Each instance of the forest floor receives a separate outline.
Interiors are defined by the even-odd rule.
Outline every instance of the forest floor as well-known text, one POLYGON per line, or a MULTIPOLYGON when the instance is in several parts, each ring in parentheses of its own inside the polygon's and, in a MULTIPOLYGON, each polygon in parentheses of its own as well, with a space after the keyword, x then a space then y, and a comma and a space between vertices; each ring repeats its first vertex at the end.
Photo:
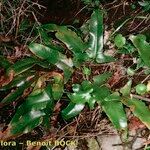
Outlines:
MULTIPOLYGON (((19 150, 23 149, 32 150, 43 150, 49 149, 62 150, 60 149, 69 150, 127 150, 141 150, 143 149, 148 150, 150 130, 138 118, 134 116, 129 108, 125 108, 127 116, 129 129, 128 138, 129 136, 128 142, 123 142, 120 138, 122 133, 118 133, 100 106, 96 104, 95 109, 91 110, 86 106, 81 113, 72 120, 67 121, 63 121, 59 113, 62 107, 68 105, 61 100, 57 102, 54 108, 54 114, 51 120, 51 126, 48 132, 43 131, 43 127, 41 124, 31 132, 22 135, 18 137, 14 137, 7 141, 17 141, 17 146, 0 146, 2 150, 19 150), (72 141, 72 143, 76 140, 78 144, 63 146, 58 144, 50 148, 38 146, 26 146, 26 144, 18 144, 23 143, 28 140, 33 141, 59 141, 63 139, 66 141, 72 141)), ((56 0, 35 1, 31 2, 26 0, 20 2, 16 1, 11 2, 3 0, 0 3, 1 16, 0 17, 1 26, 0 33, 0 54, 9 60, 13 64, 17 61, 27 56, 30 56, 27 46, 35 37, 34 31, 36 26, 40 26, 41 24, 54 23, 60 25, 70 25, 76 28, 80 28, 90 17, 92 13, 92 9, 89 9, 84 3, 79 0, 63 0, 54 1, 56 0)), ((117 49, 113 41, 109 41, 109 37, 113 32, 116 29, 120 26, 119 31, 126 39, 131 35, 144 34, 147 38, 147 42, 150 42, 150 16, 149 11, 145 11, 143 7, 138 4, 137 1, 131 0, 116 0, 112 1, 102 1, 99 6, 104 10, 105 14, 104 21, 104 48, 107 54, 116 58, 117 58, 117 61, 103 64, 96 64, 88 62, 84 64, 79 68, 76 69, 70 79, 65 86, 65 90, 70 92, 73 84, 80 83, 85 79, 85 75, 83 72, 83 66, 90 68, 91 72, 87 79, 91 80, 93 76, 101 74, 108 71, 113 73, 112 77, 107 82, 110 89, 114 91, 117 91, 126 84, 129 78, 125 71, 128 68, 135 66, 135 58, 130 53, 126 54, 117 52, 117 49)), ((0 131, 4 131, 14 115, 17 107, 23 102, 20 100, 7 105, 0 105, 0 131)), ((140 83, 147 83, 150 79, 150 75, 144 74, 144 69, 140 67, 132 77, 133 87, 140 83)), ((0 87, 10 79, 5 78, 5 70, 2 66, 0 69, 0 87)), ((12 92, 12 89, 5 92, 0 90, 0 95, 1 99, 5 98, 7 94, 12 92)), ((29 88, 23 95, 25 98, 31 91, 29 88)), ((146 100, 150 98, 149 94, 144 95, 146 100)), ((63 99, 65 99, 67 95, 63 94, 63 99)), ((66 51, 67 56, 69 57, 70 53, 66 51)), ((145 102, 149 108, 149 102, 145 102)), ((59 68, 57 72, 61 72, 59 68)))

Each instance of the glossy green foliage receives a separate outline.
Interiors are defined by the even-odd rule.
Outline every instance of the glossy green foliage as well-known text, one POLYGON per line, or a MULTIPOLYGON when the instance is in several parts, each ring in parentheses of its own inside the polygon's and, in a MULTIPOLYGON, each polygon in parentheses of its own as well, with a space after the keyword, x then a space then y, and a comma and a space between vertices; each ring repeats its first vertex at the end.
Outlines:
POLYGON ((45 46, 41 44, 35 43, 31 43, 29 46, 30 51, 36 55, 38 57, 42 59, 46 60, 50 63, 57 66, 59 68, 63 70, 64 72, 65 82, 67 82, 72 74, 73 70, 73 68, 72 70, 73 64, 71 58, 67 58, 66 56, 62 54, 56 49, 54 49, 48 46, 45 46))
POLYGON ((10 89, 19 87, 23 85, 27 80, 27 78, 31 78, 35 76, 35 73, 34 72, 30 72, 29 70, 29 72, 22 74, 18 75, 15 77, 14 78, 10 83, 0 88, 0 91, 5 91, 10 89))
POLYGON ((127 121, 126 116, 124 111, 123 106, 120 100, 120 98, 118 94, 119 93, 115 93, 111 94, 110 90, 107 87, 103 86, 101 87, 95 86, 94 93, 96 100, 101 106, 102 104, 102 107, 106 114, 112 122, 115 127, 120 130, 126 130, 127 126, 127 121), (116 113, 117 111, 117 115, 116 113))
POLYGON ((63 109, 61 113, 63 118, 67 120, 78 115, 83 109, 85 105, 86 104, 80 103, 77 104, 70 102, 68 106, 64 109, 63 109))
POLYGON ((37 59, 30 57, 26 58, 25 58, 18 61, 14 64, 10 65, 9 66, 6 70, 7 75, 10 76, 12 75, 13 76, 13 80, 9 83, 5 85, 0 88, 0 91, 5 91, 14 89, 8 95, 2 99, 1 100, 1 104, 9 104, 11 102, 15 101, 22 96, 22 95, 27 88, 31 87, 32 84, 36 81, 38 77, 36 71, 32 67, 36 65, 37 65, 41 66, 45 68, 49 68, 49 63, 47 66, 47 63, 43 61, 43 62, 37 59))
POLYGON ((42 25, 41 28, 42 28, 48 32, 54 32, 55 30, 56 34, 55 35, 57 39, 64 43, 67 47, 73 54, 74 65, 77 66, 83 62, 84 61, 88 59, 86 54, 85 51, 87 47, 87 46, 82 40, 76 33, 65 26, 60 26, 53 24, 45 24, 47 25, 42 25))
POLYGON ((35 43, 31 43, 29 46, 30 51, 38 57, 42 59, 44 59, 53 64, 55 64, 58 60, 59 56, 59 52, 57 50, 47 46, 45 46, 41 44, 35 43))
POLYGON ((138 35, 136 36, 132 35, 131 34, 130 39, 138 51, 138 52, 140 56, 144 62, 146 66, 150 67, 150 51, 149 53, 150 49, 150 44, 146 41, 146 37, 142 35, 138 35))
POLYGON ((53 104, 53 99, 52 94, 51 87, 49 84, 46 88, 42 89, 38 89, 32 92, 27 98, 22 105, 20 105, 11 121, 9 125, 10 127, 10 131, 11 135, 14 135, 23 133, 27 133, 34 129, 37 126, 43 122, 43 117, 52 113, 54 105, 53 104))
POLYGON ((57 38, 65 44, 69 50, 71 50, 74 54, 75 56, 77 53, 81 53, 85 51, 86 47, 86 45, 82 40, 76 33, 65 26, 60 26, 53 24, 47 24, 40 27, 44 29, 47 31, 52 32, 56 31, 56 34, 55 34, 57 38))
POLYGON ((39 61, 33 58, 24 58, 26 59, 22 59, 18 61, 7 69, 7 74, 11 73, 12 72, 14 73, 14 77, 15 76, 24 72, 28 70, 34 66, 34 65, 39 61))
POLYGON ((125 105, 129 107, 135 116, 138 117, 150 130, 150 119, 149 115, 150 117, 150 112, 149 108, 145 105, 145 103, 140 100, 136 99, 135 98, 131 99, 124 98, 122 101, 125 105))
POLYGON ((94 85, 93 87, 94 89, 93 94, 96 99, 97 103, 99 103, 101 105, 106 97, 111 94, 111 92, 108 87, 104 86, 94 85))
POLYGON ((90 27, 89 35, 90 33, 89 46, 87 52, 88 56, 93 59, 98 63, 103 63, 108 62, 114 60, 111 57, 107 56, 104 55, 103 50, 103 32, 104 28, 103 23, 103 12, 98 9, 95 9, 93 12, 89 21, 89 29, 90 27))
POLYGON ((80 84, 74 84, 72 89, 74 93, 69 93, 68 96, 71 101, 69 105, 62 111, 62 115, 64 119, 70 119, 70 118, 75 116, 79 114, 80 112, 83 108, 81 110, 81 107, 80 108, 78 112, 78 108, 77 105, 82 106, 82 107, 85 106, 85 104, 89 104, 87 105, 91 108, 89 109, 93 109, 95 105, 96 101, 98 102, 100 98, 100 95, 102 99, 103 98, 107 96, 109 92, 109 90, 107 88, 103 87, 95 87, 95 85, 94 85, 89 81, 86 80, 82 82, 80 86, 80 84), (97 93, 97 89, 104 91, 101 94, 100 90, 99 93, 97 93), (70 113, 71 111, 71 115, 68 115, 68 113, 70 113), (76 110, 77 108, 77 111, 74 110, 76 110), (106 89, 106 93, 105 91, 106 89), (76 113, 73 113, 74 112, 76 113))
POLYGON ((102 107, 106 114, 109 118, 115 127, 116 129, 121 130, 127 130, 127 119, 123 106, 121 102, 120 97, 118 93, 114 93, 110 95, 105 98, 102 103, 102 107))
POLYGON ((146 11, 150 12, 150 1, 146 0, 144 2, 142 1, 137 2, 139 3, 139 6, 140 4, 143 8, 145 12, 146 11))
POLYGON ((86 45, 76 33, 69 29, 65 27, 64 28, 60 28, 62 29, 60 30, 56 33, 56 37, 66 45, 68 49, 72 51, 74 54, 75 56, 77 53, 81 53, 85 51, 86 49, 86 45))
POLYGON ((107 115, 117 129, 122 130, 126 130, 127 128, 127 119, 124 111, 123 106, 120 100, 120 97, 118 93, 115 93, 111 94, 110 90, 105 86, 101 86, 101 84, 104 84, 111 74, 109 73, 105 73, 100 76, 100 75, 96 78, 94 79, 94 83, 90 83, 92 82, 86 80, 81 83, 81 84, 82 85, 78 84, 73 85, 73 93, 68 94, 68 96, 71 101, 69 105, 62 111, 62 115, 64 119, 69 119, 79 114, 86 104, 92 109, 94 108, 95 104, 96 103, 100 104, 107 115), (117 111, 117 115, 116 113, 117 111))
POLYGON ((53 39, 49 36, 48 35, 45 31, 44 33, 44 29, 40 28, 38 28, 38 32, 42 40, 45 45, 48 45, 52 46, 53 45, 52 40, 53 39))
MULTIPOLYGON (((127 128, 127 119, 124 111, 123 106, 120 100, 120 97, 118 93, 115 93, 111 94, 110 90, 105 86, 101 86, 98 84, 94 84, 89 81, 86 80, 82 82, 81 85, 77 84, 73 85, 73 93, 68 94, 68 96, 71 101, 69 105, 62 111, 62 117, 65 119, 69 119, 79 114, 87 103, 91 110, 92 109, 94 108, 95 104, 96 103, 100 104, 105 112, 108 116, 116 128, 120 130, 126 130, 127 128)), ((102 83, 104 82, 103 78, 101 78, 103 82, 100 83, 102 83)))
MULTIPOLYGON (((63 119, 67 120, 79 115, 86 105, 93 110, 96 104, 100 105, 115 127, 119 130, 123 130, 127 131, 127 120, 122 101, 126 106, 130 107, 134 114, 142 120, 146 124, 149 129, 150 126, 148 117, 150 112, 143 102, 133 99, 128 100, 131 93, 132 80, 128 81, 125 86, 120 89, 120 92, 112 92, 107 86, 106 82, 112 75, 111 73, 107 72, 93 77, 93 79, 89 78, 92 72, 90 68, 84 66, 84 62, 88 61, 93 61, 97 63, 105 63, 114 60, 113 58, 104 54, 103 45, 103 31, 104 33, 103 12, 98 7, 94 7, 93 12, 87 26, 86 35, 86 39, 82 38, 85 36, 83 32, 70 27, 53 24, 48 24, 38 27, 38 32, 41 39, 41 43, 32 43, 28 46, 30 51, 37 57, 30 57, 22 59, 13 64, 12 64, 1 56, 0 57, 4 62, 0 62, 0 66, 6 70, 8 76, 13 74, 13 80, 9 83, 1 88, 0 91, 14 90, 0 101, 2 105, 8 104, 16 100, 23 95, 25 90, 30 87, 32 91, 30 95, 24 95, 27 97, 23 103, 19 107, 9 125, 10 133, 12 135, 16 135, 30 132, 36 127, 41 124, 48 127, 50 123, 49 120, 54 108, 55 99, 60 101, 65 90, 64 86, 70 78, 73 72, 73 67, 77 67, 83 64, 82 72, 87 80, 84 81, 80 84, 74 84, 72 88, 73 92, 67 94, 70 103, 61 112, 63 119), (49 69, 56 69, 60 68, 63 72, 59 73, 49 69), (41 67, 42 71, 36 70, 37 65, 41 67), (56 39, 59 44, 54 44, 56 39), (43 74, 40 77, 36 74, 43 74), (68 56, 68 50, 70 50, 69 55, 69 59, 68 56), (67 55, 63 54, 67 51, 67 55), (51 72, 55 72, 54 76, 51 72)), ((150 67, 150 56, 149 52, 150 48, 149 44, 144 36, 139 35, 137 36, 131 36, 130 39, 134 45, 131 46, 132 50, 127 50, 130 54, 130 51, 134 52, 133 47, 137 49, 140 56, 146 65, 150 67)), ((130 45, 126 43, 126 39, 119 33, 115 38, 115 45, 120 49, 129 49, 130 45)), ((92 7, 97 5, 99 1, 84 0, 87 3, 92 2, 92 7)), ((112 35, 116 33, 129 19, 127 19, 121 26, 116 29, 112 35)), ((133 76, 134 74, 130 72, 129 75, 133 76)))
POLYGON ((79 66, 83 61, 87 61, 90 59, 91 59, 99 63, 103 63, 112 61, 115 59, 109 56, 105 56, 103 50, 103 32, 104 28, 103 23, 103 12, 98 9, 94 9, 90 19, 89 22, 89 40, 88 42, 84 42, 80 37, 79 35, 70 29, 65 26, 59 26, 54 24, 50 24, 42 25, 41 28, 45 30, 47 32, 56 32, 56 38, 58 39, 66 45, 68 49, 72 51, 74 58, 73 56, 73 61, 75 66, 79 66))
POLYGON ((117 34, 119 35, 116 35, 114 40, 115 44, 118 48, 121 48, 125 45, 126 41, 125 37, 122 36, 122 34, 117 34))
POLYGON ((65 44, 70 51, 72 51, 74 58, 73 56, 74 65, 77 66, 81 64, 82 62, 83 64, 83 61, 87 60, 87 57, 85 51, 87 47, 87 46, 82 40, 76 33, 69 29, 64 27, 65 28, 61 28, 61 30, 60 30, 56 33, 56 37, 65 44))
POLYGON ((1 100, 1 104, 6 103, 4 104, 9 104, 11 102, 16 101, 21 95, 22 97, 22 95, 25 90, 25 89, 29 88, 32 84, 32 83, 36 81, 36 76, 29 76, 26 78, 21 78, 23 79, 21 80, 17 78, 15 78, 17 79, 11 82, 11 83, 6 86, 2 87, 0 90, 2 90, 2 91, 7 89, 11 89, 12 87, 16 87, 16 89, 10 93, 3 99, 1 100), (30 80, 28 79, 27 78, 30 77, 30 80))
MULTIPOLYGON (((68 94, 68 96, 73 103, 86 103, 86 102, 88 103, 94 99, 92 95, 93 89, 92 84, 88 81, 83 81, 81 85, 82 86, 77 87, 80 89, 76 89, 77 92, 70 94, 68 94)), ((75 84, 74 86, 76 86, 75 84)))
POLYGON ((54 49, 58 49, 62 50, 63 48, 59 45, 54 42, 53 43, 53 38, 50 36, 48 34, 43 28, 39 27, 38 29, 38 33, 40 36, 43 44, 47 46, 49 46, 54 49))

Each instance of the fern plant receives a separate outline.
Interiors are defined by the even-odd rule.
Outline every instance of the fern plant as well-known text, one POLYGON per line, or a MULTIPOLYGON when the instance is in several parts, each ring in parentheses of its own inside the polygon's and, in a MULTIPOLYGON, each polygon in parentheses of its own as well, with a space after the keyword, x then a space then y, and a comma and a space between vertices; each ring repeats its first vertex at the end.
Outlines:
MULTIPOLYGON (((16 112, 8 126, 6 132, 1 134, 1 138, 4 139, 13 136, 20 135, 24 133, 28 133, 41 124, 46 128, 50 128, 49 123, 50 119, 53 114, 54 107, 57 101, 62 99, 63 94, 65 91, 65 85, 71 77, 75 69, 80 67, 84 62, 101 63, 107 63, 115 60, 114 58, 105 55, 103 49, 103 32, 104 28, 103 19, 103 12, 98 8, 94 8, 94 9, 88 24, 88 39, 84 40, 84 38, 80 37, 77 32, 68 26, 61 26, 54 24, 49 24, 41 25, 37 30, 42 40, 41 42, 31 42, 28 46, 29 51, 32 53, 30 56, 17 61, 16 63, 12 64, 2 56, 1 57, 4 61, 0 63, 0 64, 5 70, 8 81, 3 83, 0 91, 12 90, 12 92, 2 99, 0 105, 2 107, 11 103, 16 102, 19 98, 23 96, 24 100, 21 105, 17 108, 16 112), (60 43, 59 45, 53 43, 53 39, 57 39, 60 43), (64 47, 70 52, 70 56, 66 55, 65 52, 64 47), (25 94, 27 90, 29 90, 29 94, 25 94)), ((128 83, 118 92, 111 91, 109 87, 105 84, 111 76, 110 71, 94 77, 90 80, 92 81, 86 80, 79 84, 74 84, 72 87, 73 92, 67 93, 67 98, 69 102, 68 106, 60 112, 63 119, 68 120, 78 115, 86 105, 93 110, 96 103, 102 106, 103 109, 116 128, 120 131, 125 131, 127 134, 127 118, 124 109, 123 104, 131 108, 134 114, 142 120, 147 126, 149 129, 150 121, 148 118, 150 111, 144 103, 136 99, 132 99, 130 95, 132 83, 128 83), (145 111, 141 113, 140 110, 147 110, 145 111), (146 117, 146 120, 143 118, 146 117)), ((140 36, 132 36, 130 38, 134 45, 138 50, 140 56, 148 67, 149 65, 149 56, 147 52, 149 48, 149 44, 140 36)), ((118 38, 116 38, 116 43, 118 43, 118 38)))

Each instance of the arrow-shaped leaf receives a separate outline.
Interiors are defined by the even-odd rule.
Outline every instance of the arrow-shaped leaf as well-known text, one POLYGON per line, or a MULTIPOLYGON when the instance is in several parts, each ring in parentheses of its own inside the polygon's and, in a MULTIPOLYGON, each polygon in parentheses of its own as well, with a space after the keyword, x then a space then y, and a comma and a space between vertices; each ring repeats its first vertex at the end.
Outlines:
POLYGON ((70 102, 70 103, 63 111, 62 109, 62 113, 61 113, 63 118, 66 119, 66 120, 76 116, 82 111, 85 105, 86 104, 79 103, 81 104, 77 104, 70 102))
POLYGON ((114 93, 110 95, 105 98, 102 104, 102 107, 106 114, 109 118, 115 127, 116 129, 121 130, 127 130, 127 120, 125 112, 122 104, 120 100, 120 96, 118 94, 114 93))
POLYGON ((145 105, 145 103, 140 100, 133 98, 131 99, 127 98, 123 98, 122 102, 127 106, 130 108, 134 115, 140 119, 148 128, 149 130, 150 128, 150 112, 149 108, 145 105))
POLYGON ((67 82, 71 75, 73 71, 72 66, 73 68, 73 64, 71 58, 68 58, 55 49, 51 47, 42 45, 37 43, 31 43, 29 46, 30 51, 36 55, 38 57, 42 59, 44 59, 48 61, 50 63, 57 66, 59 68, 63 70, 64 71, 65 83, 67 82))
POLYGON ((140 56, 143 60, 146 66, 147 65, 149 68, 150 66, 150 44, 147 42, 146 41, 144 36, 143 35, 139 35, 135 36, 133 35, 129 37, 132 42, 137 49, 140 56))
POLYGON ((104 55, 103 50, 103 32, 104 28, 103 23, 103 12, 98 9, 95 9, 92 14, 89 22, 90 28, 90 32, 89 47, 87 51, 87 55, 88 54, 90 58, 92 58, 96 60, 96 62, 101 63, 108 62, 114 60, 111 57, 107 56, 104 55))
POLYGON ((23 81, 21 85, 14 91, 7 95, 1 102, 1 104, 3 103, 10 104, 8 103, 12 102, 16 100, 23 94, 24 90, 31 86, 31 84, 35 81, 37 77, 34 77, 34 76, 29 80, 27 80, 27 79, 23 81))
POLYGON ((33 91, 19 108, 18 108, 16 113, 11 121, 9 125, 11 128, 11 134, 13 135, 17 134, 30 132, 30 131, 41 123, 42 123, 43 119, 43 118, 45 115, 49 115, 52 111, 54 106, 53 105, 53 101, 51 92, 51 86, 49 85, 44 89, 39 89, 35 91, 33 91), (47 108, 48 107, 50 108, 47 108), (47 113, 49 114, 46 114, 47 113))

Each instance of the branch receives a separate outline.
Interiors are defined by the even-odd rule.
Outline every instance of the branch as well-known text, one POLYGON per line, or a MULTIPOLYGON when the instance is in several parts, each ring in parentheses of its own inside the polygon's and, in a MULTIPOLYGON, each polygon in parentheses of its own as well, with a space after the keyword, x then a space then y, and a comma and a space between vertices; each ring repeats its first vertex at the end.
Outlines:
POLYGON ((148 98, 137 95, 133 94, 130 94, 130 97, 133 98, 139 99, 145 101, 150 102, 150 99, 148 98))

